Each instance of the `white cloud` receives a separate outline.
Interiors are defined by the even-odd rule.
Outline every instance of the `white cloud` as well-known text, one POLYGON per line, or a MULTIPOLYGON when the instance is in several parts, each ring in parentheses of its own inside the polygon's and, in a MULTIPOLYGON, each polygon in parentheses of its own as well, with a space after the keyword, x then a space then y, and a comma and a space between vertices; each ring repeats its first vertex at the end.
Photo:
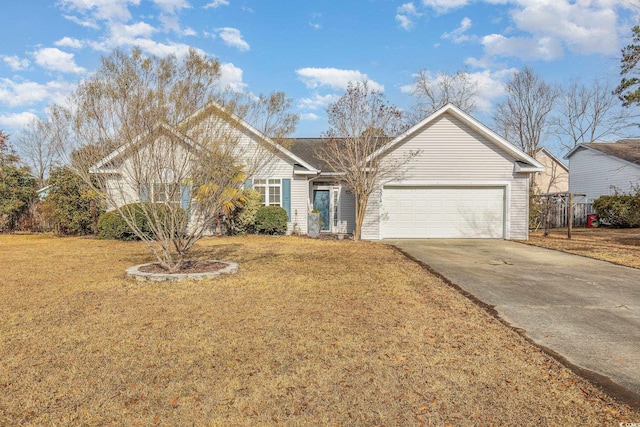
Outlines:
POLYGON ((145 22, 140 21, 136 23, 128 25, 118 23, 111 26, 110 31, 112 40, 130 40, 141 37, 144 38, 149 38, 157 31, 155 27, 145 22))
POLYGON ((0 114, 0 126, 6 130, 8 129, 17 131, 25 127, 29 123, 38 118, 36 115, 30 112, 21 112, 19 113, 0 114))
POLYGON ((407 30, 411 30, 415 25, 413 18, 421 17, 421 13, 418 12, 413 2, 403 4, 397 8, 395 19, 403 29, 407 30))
POLYGON ((222 89, 230 89, 236 91, 241 92, 248 86, 242 81, 243 77, 243 70, 231 63, 221 63, 220 70, 221 74, 220 77, 219 84, 222 89))
POLYGON ((205 9, 212 8, 217 8, 221 6, 227 6, 229 5, 229 1, 227 0, 213 0, 213 1, 209 3, 204 6, 205 9))
POLYGON ((490 34, 482 38, 482 43, 486 53, 491 56, 511 56, 520 58, 524 60, 546 60, 548 61, 556 59, 563 55, 563 49, 560 41, 551 37, 540 37, 536 38, 522 37, 506 37, 500 34, 490 34))
POLYGON ((501 97, 505 94, 505 83, 517 69, 512 68, 495 71, 485 70, 478 72, 468 73, 471 81, 475 81, 477 88, 477 93, 475 99, 475 104, 479 111, 488 113, 493 111, 493 105, 495 100, 501 97))
POLYGON ((314 110, 323 109, 332 103, 337 101, 340 97, 340 95, 334 94, 321 95, 319 94, 315 94, 310 98, 302 98, 299 100, 298 107, 302 109, 310 110, 314 110))
MULTIPOLYGON (((163 57, 172 54, 179 58, 186 56, 192 47, 186 44, 170 42, 171 43, 162 43, 154 41, 150 39, 136 39, 134 44, 140 47, 145 51, 154 55, 163 57)), ((195 49, 199 54, 204 55, 203 51, 199 49, 195 49)))
POLYGON ((50 70, 68 73, 84 73, 86 70, 75 63, 73 54, 62 51, 56 48, 42 48, 34 53, 36 63, 42 67, 50 70))
POLYGON ((63 15, 64 18, 81 26, 94 29, 98 29, 100 28, 98 24, 92 19, 82 19, 76 16, 70 15, 63 15))
POLYGON ((55 46, 73 48, 77 49, 83 47, 83 43, 82 41, 75 38, 67 37, 63 37, 63 38, 55 42, 54 43, 55 46))
MULTIPOLYGON (((157 42, 151 38, 159 30, 145 22, 139 22, 129 25, 118 23, 111 23, 109 26, 109 33, 107 37, 99 41, 86 41, 87 45, 96 50, 104 52, 108 52, 116 48, 134 46, 138 46, 144 51, 153 55, 164 56, 172 54, 178 57, 184 57, 189 51, 191 46, 183 43, 169 42, 165 43, 157 42)), ((198 48, 194 49, 201 55, 205 52, 198 48)))
POLYGON ((469 0, 422 0, 423 6, 429 7, 433 9, 438 13, 445 13, 451 10, 463 7, 469 4, 469 0))
POLYGON ((304 68, 295 70, 301 81, 309 88, 314 89, 323 86, 327 86, 333 89, 345 90, 350 82, 354 83, 360 81, 368 81, 370 89, 378 91, 384 91, 384 86, 374 81, 370 80, 367 75, 357 70, 347 70, 332 68, 304 68))
POLYGON ((153 0, 154 3, 162 10, 167 13, 174 14, 185 8, 190 8, 190 5, 187 0, 153 0))
POLYGON ((60 81, 53 81, 43 84, 30 81, 16 81, 6 78, 0 78, 0 103, 11 108, 27 106, 42 102, 54 102, 59 103, 75 89, 75 85, 71 83, 60 81))
MULTIPOLYGON (((469 73, 465 73, 468 81, 476 85, 476 94, 474 101, 477 109, 482 112, 487 113, 492 112, 494 101, 505 94, 505 83, 517 69, 509 68, 493 71, 486 69, 481 71, 469 73)), ((412 83, 400 87, 401 92, 411 94, 414 90, 414 84, 412 83)), ((437 85, 444 77, 438 73, 434 78, 432 73, 427 72, 434 85, 437 85)))
POLYGON ((460 23, 459 27, 450 32, 446 32, 440 37, 443 39, 448 39, 457 44, 464 42, 469 40, 469 36, 465 34, 468 29, 472 26, 472 21, 468 17, 464 17, 460 23))
MULTIPOLYGON (((619 38, 621 21, 618 11, 624 9, 637 13, 633 2, 622 0, 422 0, 422 4, 440 13, 445 13, 471 4, 475 2, 508 6, 511 23, 509 30, 523 33, 512 33, 509 37, 506 33, 485 35, 482 41, 488 55, 515 56, 522 59, 537 59, 552 60, 563 56, 565 50, 580 54, 595 54, 616 55, 621 47, 619 38)), ((449 39, 457 43, 468 40, 462 27, 452 32, 443 34, 442 38, 449 39)))
POLYGON ((27 69, 31 63, 25 58, 20 58, 15 55, 12 56, 0 55, 0 58, 14 71, 21 71, 27 69))
POLYGON ((618 53, 619 47, 617 29, 617 15, 612 3, 605 1, 586 0, 578 1, 558 0, 552 1, 534 0, 523 3, 523 8, 512 12, 512 17, 518 29, 531 33, 537 38, 544 37, 553 38, 563 43, 570 51, 582 54, 597 53, 608 55, 618 53))
POLYGON ((317 30, 321 29, 322 25, 317 21, 322 17, 322 14, 320 13, 315 12, 311 14, 311 16, 309 24, 312 29, 317 30))
POLYGON ((229 27, 224 27, 216 29, 220 37, 226 45, 237 48, 241 51, 245 51, 250 50, 249 44, 243 39, 241 34, 239 30, 235 28, 229 27))
POLYGON ((301 120, 314 121, 319 120, 320 118, 319 116, 313 113, 304 113, 299 115, 301 120))
POLYGON ((88 26, 96 25, 93 19, 102 20, 112 20, 125 22, 131 19, 131 14, 129 10, 129 5, 136 6, 140 4, 140 0, 59 0, 59 3, 64 9, 81 14, 82 18, 66 16, 70 20, 76 19, 81 25, 88 26))

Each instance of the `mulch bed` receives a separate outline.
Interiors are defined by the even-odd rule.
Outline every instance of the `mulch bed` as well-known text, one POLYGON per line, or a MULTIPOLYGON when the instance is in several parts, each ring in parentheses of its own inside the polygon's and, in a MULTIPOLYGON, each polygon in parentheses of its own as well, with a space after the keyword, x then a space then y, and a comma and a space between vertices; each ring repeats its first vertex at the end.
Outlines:
POLYGON ((151 264, 146 266, 140 267, 139 271, 146 273, 171 274, 179 274, 202 273, 215 272, 227 267, 227 264, 216 261, 202 260, 189 260, 183 262, 180 268, 176 271, 170 272, 159 264, 157 263, 151 264))

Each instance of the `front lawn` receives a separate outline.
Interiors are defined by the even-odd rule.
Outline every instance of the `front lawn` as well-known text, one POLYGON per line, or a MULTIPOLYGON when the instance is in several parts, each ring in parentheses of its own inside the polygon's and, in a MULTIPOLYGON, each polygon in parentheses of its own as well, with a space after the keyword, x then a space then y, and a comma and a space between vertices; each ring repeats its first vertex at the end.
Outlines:
POLYGON ((240 262, 240 274, 212 281, 171 283, 139 283, 125 277, 124 268, 151 259, 141 244, 40 236, 0 236, 0 425, 372 425, 617 425, 621 421, 639 422, 640 413, 613 401, 444 283, 392 249, 379 244, 264 237, 208 239, 198 244, 195 256, 240 262))
POLYGON ((640 229, 615 229, 603 227, 604 228, 575 228, 572 232, 572 240, 567 240, 567 228, 552 229, 549 237, 543 237, 543 231, 530 232, 530 240, 525 242, 533 245, 558 250, 583 256, 606 261, 635 268, 640 268, 640 229))

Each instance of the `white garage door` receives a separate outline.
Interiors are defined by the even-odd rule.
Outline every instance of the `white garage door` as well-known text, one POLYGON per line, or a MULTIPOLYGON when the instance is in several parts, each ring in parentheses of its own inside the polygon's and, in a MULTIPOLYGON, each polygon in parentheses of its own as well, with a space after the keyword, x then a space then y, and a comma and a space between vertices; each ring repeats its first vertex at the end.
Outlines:
POLYGON ((383 209, 382 233, 384 238, 504 238, 504 187, 384 187, 383 192, 383 209))

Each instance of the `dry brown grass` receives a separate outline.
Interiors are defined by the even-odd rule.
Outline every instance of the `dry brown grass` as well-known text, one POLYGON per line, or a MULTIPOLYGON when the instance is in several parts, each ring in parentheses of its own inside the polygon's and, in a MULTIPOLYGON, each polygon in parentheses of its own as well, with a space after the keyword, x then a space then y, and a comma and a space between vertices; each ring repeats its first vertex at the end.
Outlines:
POLYGON ((542 231, 537 231, 530 234, 530 239, 527 243, 537 246, 558 250, 583 256, 606 261, 635 268, 640 268, 640 229, 583 228, 573 229, 571 241, 567 239, 567 228, 551 230, 551 235, 545 238, 542 231))
POLYGON ((616 425, 621 421, 640 421, 640 414, 610 399, 445 284, 390 248, 374 243, 335 242, 293 238, 246 237, 204 240, 197 246, 196 257, 225 259, 240 262, 240 274, 211 281, 177 283, 139 283, 124 277, 124 267, 151 260, 141 244, 40 236, 0 236, 0 425, 332 425, 616 425))

